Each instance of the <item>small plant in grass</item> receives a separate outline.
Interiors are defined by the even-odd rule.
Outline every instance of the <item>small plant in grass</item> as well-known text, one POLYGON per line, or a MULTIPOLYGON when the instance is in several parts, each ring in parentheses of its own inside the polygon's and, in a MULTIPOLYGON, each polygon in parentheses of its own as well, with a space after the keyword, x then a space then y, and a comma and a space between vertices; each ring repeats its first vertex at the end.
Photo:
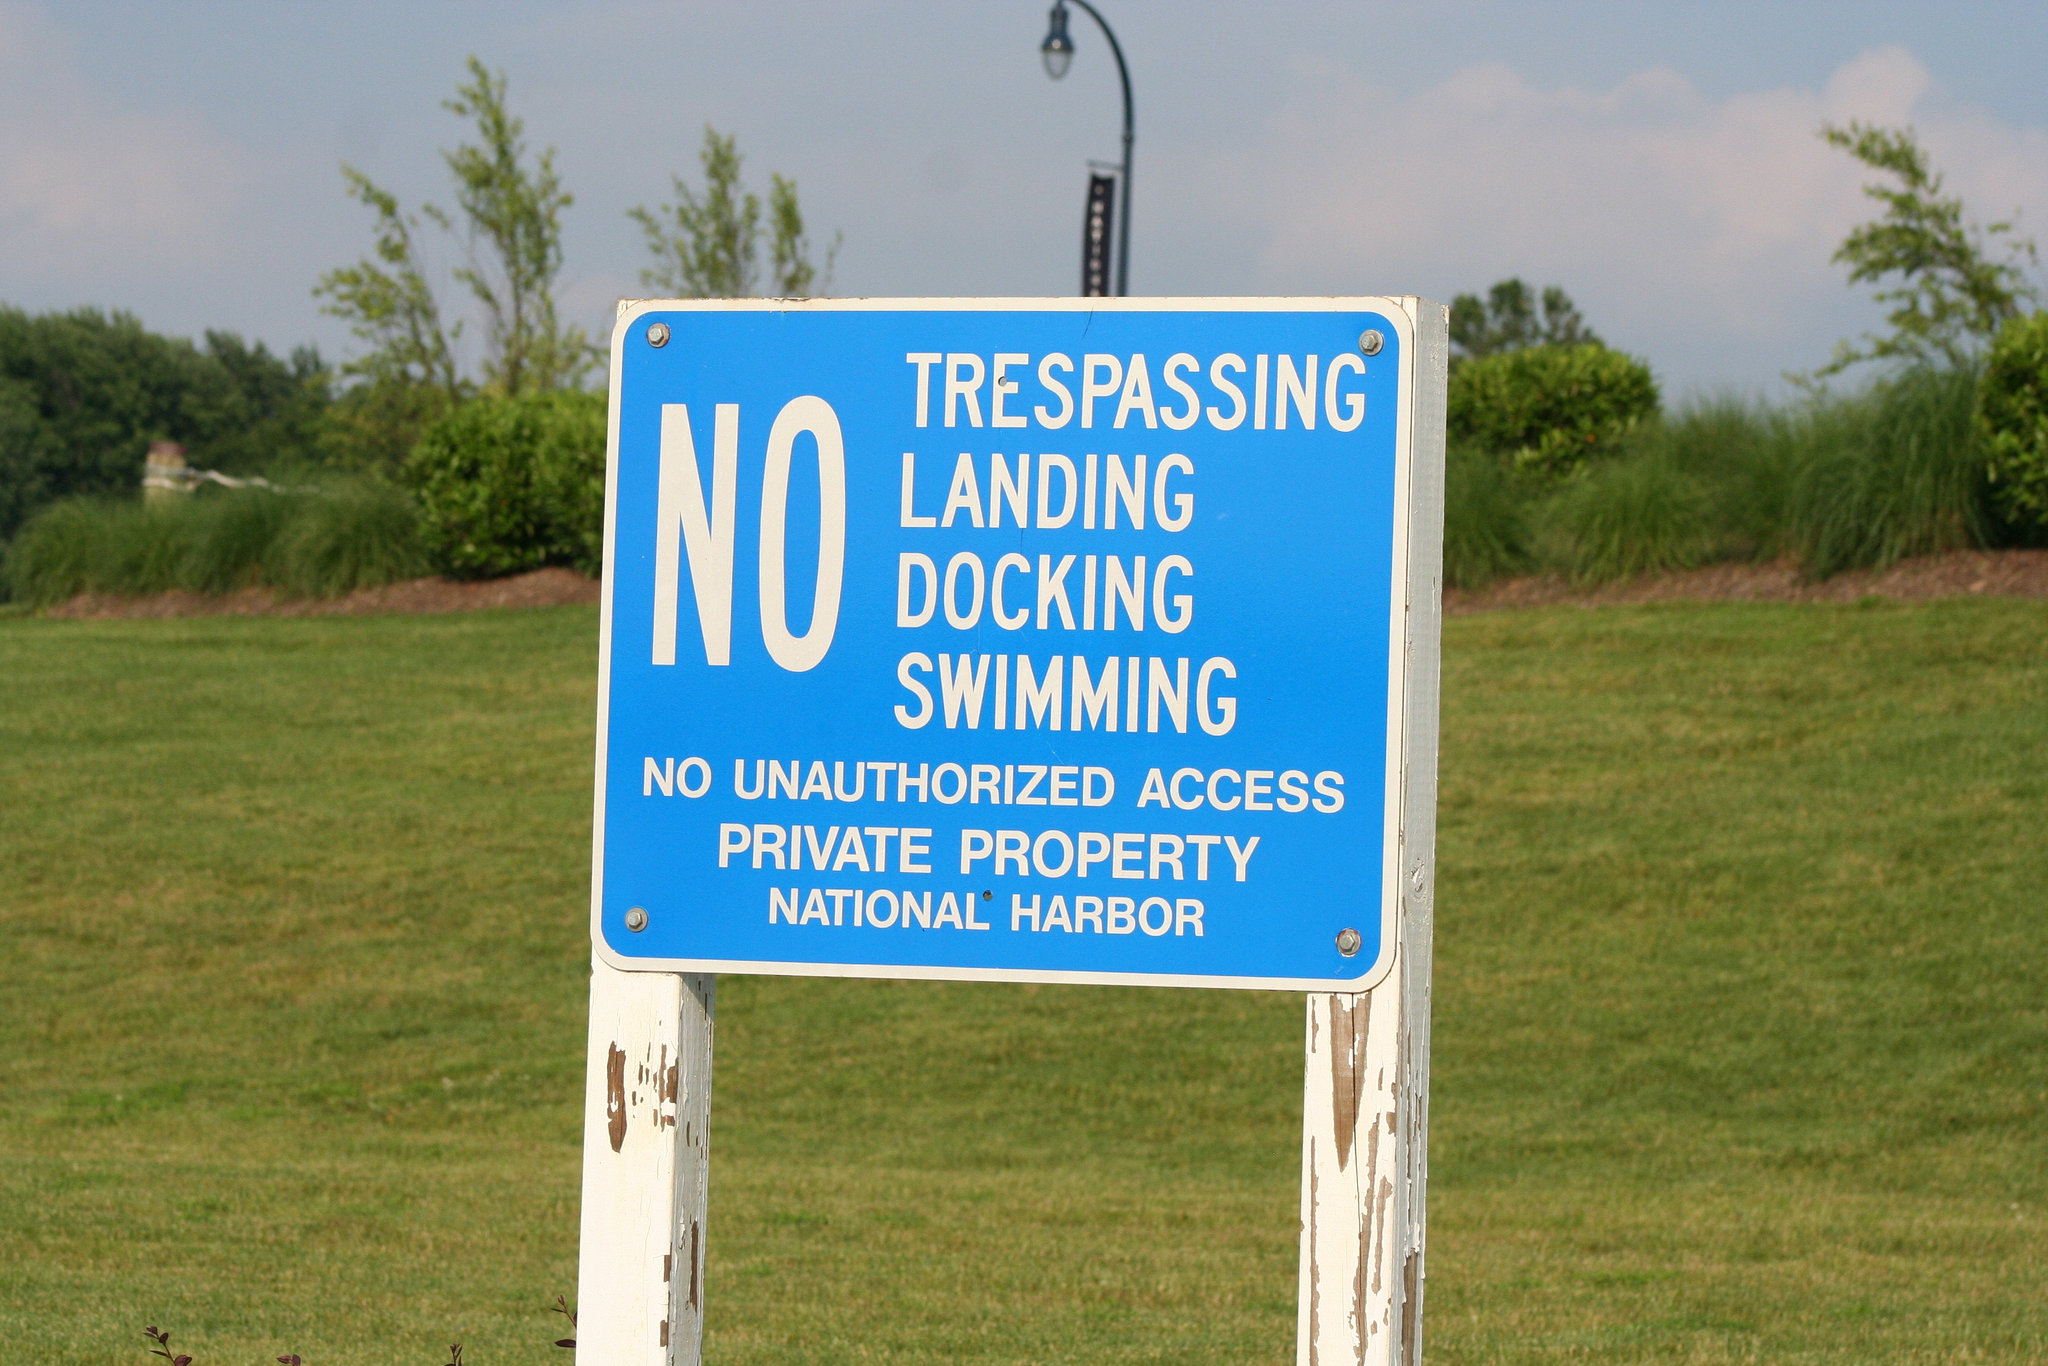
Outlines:
POLYGON ((170 1348, 170 1336, 168 1332, 151 1325, 142 1330, 154 1345, 150 1350, 150 1354, 165 1359, 172 1366, 189 1366, 193 1359, 189 1354, 173 1354, 170 1348))
MULTIPOLYGON (((163 1358, 174 1366, 191 1366, 193 1359, 189 1354, 173 1354, 170 1348, 170 1334, 152 1324, 142 1331, 152 1343, 151 1354, 163 1358)), ((576 1313, 568 1304, 565 1296, 559 1295, 547 1312, 560 1315, 568 1320, 573 1332, 577 1319, 576 1313)), ((463 1366, 463 1345, 457 1341, 448 1346, 449 1359, 445 1366, 463 1366)), ((285 1353, 274 1358, 279 1366, 304 1366, 298 1353, 285 1353)), ((556 1347, 574 1350, 576 1345, 575 1338, 556 1339, 556 1347)))
POLYGON ((1992 502, 2000 515, 2019 535, 2032 538, 2048 537, 2048 312, 2008 322, 1990 349, 1978 393, 1977 427, 1986 451, 1992 502))

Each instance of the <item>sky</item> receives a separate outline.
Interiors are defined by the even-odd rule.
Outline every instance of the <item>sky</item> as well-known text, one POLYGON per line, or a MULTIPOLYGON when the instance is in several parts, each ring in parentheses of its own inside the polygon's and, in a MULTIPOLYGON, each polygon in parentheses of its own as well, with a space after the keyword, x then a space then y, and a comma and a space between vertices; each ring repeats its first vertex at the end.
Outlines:
MULTIPOLYGON (((701 3, 152 3, 0 0, 0 301, 29 309, 116 307, 177 336, 225 327, 282 349, 310 342, 338 360, 355 345, 342 321, 321 314, 311 286, 370 247, 369 214, 345 197, 340 165, 353 164, 409 204, 451 200, 440 154, 468 131, 443 108, 472 52, 504 73, 532 144, 553 147, 570 191, 561 295, 567 313, 601 336, 648 259, 627 209, 669 198, 672 173, 692 175, 706 124, 737 137, 751 180, 792 176, 817 239, 843 234, 831 292, 864 295, 1052 295, 1076 289, 1087 162, 1116 158, 1121 114, 1114 66, 1099 33, 1077 11, 1073 70, 1057 83, 1039 65, 1046 4, 1005 0, 701 3)), ((1692 2, 1227 4, 1196 0, 1099 0, 1129 59, 1137 109, 1130 285, 1135 295, 1457 294, 1510 275, 1566 288, 1605 339, 1649 360, 1670 397, 1781 392, 1783 372, 1820 365, 1836 341, 1880 325, 1880 313, 1828 258, 1846 230, 1872 213, 1859 167, 1815 136, 1823 120, 1913 124, 1976 218, 2048 225, 2048 5, 1692 2)), ((435 243, 436 270, 461 263, 462 242, 435 243)))

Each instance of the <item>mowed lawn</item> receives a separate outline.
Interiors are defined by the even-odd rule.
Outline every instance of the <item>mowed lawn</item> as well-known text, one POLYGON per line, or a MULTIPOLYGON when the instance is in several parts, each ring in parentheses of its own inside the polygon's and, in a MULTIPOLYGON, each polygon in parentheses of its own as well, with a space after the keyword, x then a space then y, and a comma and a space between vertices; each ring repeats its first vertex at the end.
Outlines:
MULTIPOLYGON (((1432 1363, 2048 1361, 2048 604, 1971 601, 1925 606, 1700 606, 1502 614, 1451 621, 1447 637, 1426 1350, 1432 1363)), ((206 1366, 301 1352, 310 1366, 437 1366, 458 1339, 471 1366, 568 1361, 544 1306, 574 1288, 595 613, 572 609, 447 617, 101 623, 0 620, 0 1338, 10 1362, 142 1363, 146 1323, 206 1366)), ((1291 1361, 1302 1004, 1286 995, 724 978, 720 986, 707 1353, 719 1363, 1291 1361)))

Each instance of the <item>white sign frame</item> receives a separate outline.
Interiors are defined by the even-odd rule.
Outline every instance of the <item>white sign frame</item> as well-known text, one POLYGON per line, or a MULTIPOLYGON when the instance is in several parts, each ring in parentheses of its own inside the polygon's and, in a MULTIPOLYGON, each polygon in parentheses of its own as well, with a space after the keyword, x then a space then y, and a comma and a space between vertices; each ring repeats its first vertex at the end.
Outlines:
POLYGON ((701 974, 746 973, 775 975, 1343 992, 1365 992, 1383 980, 1393 964, 1403 871, 1418 863, 1408 848, 1410 829, 1429 831, 1420 861, 1433 864, 1437 653, 1441 614, 1442 425, 1446 357, 1417 344, 1420 312, 1434 306, 1412 296, 1324 296, 1320 297, 815 299, 622 300, 611 349, 594 799, 590 923, 597 960, 619 971, 701 974), (634 322, 650 312, 873 312, 877 311, 1155 313, 1252 313, 1373 312, 1390 319, 1401 364, 1397 387, 1393 555, 1404 571, 1391 577, 1387 655, 1388 701, 1378 956, 1363 975, 1344 979, 852 964, 626 956, 611 950, 602 931, 603 884, 621 399, 625 350, 634 322), (1410 725, 1410 713, 1427 720, 1427 725, 1410 725))

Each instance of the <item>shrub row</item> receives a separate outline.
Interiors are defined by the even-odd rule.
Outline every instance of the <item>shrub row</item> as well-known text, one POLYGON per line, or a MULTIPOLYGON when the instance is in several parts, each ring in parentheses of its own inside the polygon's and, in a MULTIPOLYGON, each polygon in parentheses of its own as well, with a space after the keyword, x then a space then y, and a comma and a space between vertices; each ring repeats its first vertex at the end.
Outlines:
POLYGON ((1598 345, 1537 346, 1454 362, 1449 399, 1451 457, 1447 474, 1446 579, 1454 585, 1475 586, 1506 575, 1547 569, 1590 584, 1726 559, 1791 557, 1814 578, 1949 549, 2048 542, 2048 313, 2008 323, 1979 367, 1896 371, 1858 394, 1818 396, 1778 409, 1729 401, 1695 404, 1669 417, 1659 414, 1655 380, 1639 361, 1598 345))
POLYGON ((258 489, 202 493, 153 503, 75 499, 53 505, 34 518, 10 546, 0 572, 13 599, 45 606, 87 591, 139 596, 177 589, 213 594, 264 584, 297 596, 330 596, 427 572, 411 498, 387 485, 360 482, 315 493, 280 494, 258 489))
MULTIPOLYGON (((1596 344, 1533 347, 1460 361, 1452 371, 1446 539, 1446 580, 1467 587, 1526 570, 1559 569, 1585 584, 1683 568, 1717 559, 1792 556, 1815 577, 1961 546, 2027 542, 2048 536, 2048 315, 2015 321, 1999 338, 1983 368, 1900 373, 1855 396, 1819 398, 1782 410, 1718 401, 1660 417, 1655 380, 1640 361, 1596 344)), ((315 494, 205 493, 159 505, 73 501, 47 508, 9 546, 0 578, 15 599, 45 604, 84 590, 139 594, 179 588, 215 593, 258 582, 294 593, 329 594, 430 570, 465 578, 494 577, 557 564, 594 574, 601 568, 605 417, 602 395, 565 392, 470 401, 444 415, 415 447, 401 470, 404 486, 358 481, 315 494)))
POLYGON ((497 577, 553 564, 595 575, 601 563, 605 444, 604 398, 593 393, 568 392, 508 398, 479 398, 456 408, 429 429, 401 470, 402 485, 374 479, 321 479, 321 490, 280 495, 266 490, 213 490, 147 503, 135 499, 75 498, 48 506, 21 530, 0 564, 0 583, 15 600, 43 606, 85 591, 141 596, 177 588, 212 594, 260 584, 295 595, 327 596, 435 571, 461 578, 497 577))
POLYGON ((1996 499, 1977 373, 1967 370, 1908 370, 1855 395, 1820 398, 1777 411, 1733 401, 1709 402, 1638 424, 1603 460, 1587 462, 1573 477, 1560 480, 1472 446, 1454 448, 1447 473, 1446 580, 1470 588, 1516 573, 1553 571, 1587 585, 1718 561, 1792 558, 1812 577, 1889 564, 1903 557, 1974 546, 2026 543, 2048 528, 2003 514, 1996 499))

